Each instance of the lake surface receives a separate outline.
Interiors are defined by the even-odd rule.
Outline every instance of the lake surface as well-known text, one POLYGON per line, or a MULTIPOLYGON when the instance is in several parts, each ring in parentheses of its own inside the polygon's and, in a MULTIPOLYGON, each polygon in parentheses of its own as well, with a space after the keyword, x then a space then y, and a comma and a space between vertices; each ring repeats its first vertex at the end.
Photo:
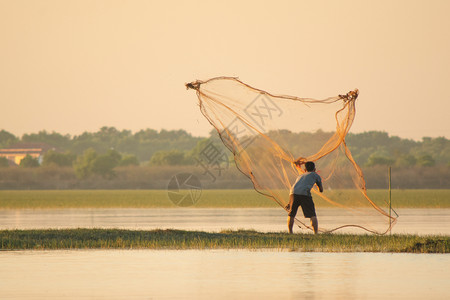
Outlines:
POLYGON ((440 254, 325 253, 278 252, 272 251, 215 250, 76 250, 66 251, 55 250, 51 251, 22 251, 0 252, 0 291, 2 299, 320 299, 324 298, 341 299, 449 299, 450 266, 450 255, 440 254))
MULTIPOLYGON (((281 208, 210 209, 212 208, 169 208, 167 209, 35 209, 10 209, 0 210, 0 229, 71 228, 115 228, 141 230, 162 229, 200 230, 205 231, 219 231, 225 229, 252 229, 265 232, 274 231, 286 231, 286 214, 281 208)), ((391 233, 406 234, 418 234, 422 235, 435 234, 450 235, 450 209, 396 209, 400 216, 391 233)), ((352 219, 352 216, 342 215, 339 211, 331 209, 321 209, 318 213, 319 225, 325 224, 330 227, 361 221, 352 219)), ((359 233, 367 233, 359 229, 351 229, 346 232, 359 233)), ((300 232, 299 228, 294 228, 294 231, 300 232)), ((384 229, 387 225, 381 224, 384 229)))
MULTIPOLYGON (((323 299, 449 299, 450 254, 395 254, 373 253, 312 253, 272 251, 222 250, 53 250, 49 251, 0 251, 0 299, 323 299)), ((170 209, 40 209, 0 210, 0 229, 63 228, 109 228, 142 229, 171 228, 187 230, 219 231, 225 229, 252 229, 260 231, 286 231, 286 213, 280 209, 219 209, 171 208, 170 209)), ((431 234, 450 235, 450 209, 398 209, 400 217, 392 233, 431 234)), ((332 210, 320 210, 319 222, 330 224, 334 222, 353 221, 350 216, 343 216, 332 210)))

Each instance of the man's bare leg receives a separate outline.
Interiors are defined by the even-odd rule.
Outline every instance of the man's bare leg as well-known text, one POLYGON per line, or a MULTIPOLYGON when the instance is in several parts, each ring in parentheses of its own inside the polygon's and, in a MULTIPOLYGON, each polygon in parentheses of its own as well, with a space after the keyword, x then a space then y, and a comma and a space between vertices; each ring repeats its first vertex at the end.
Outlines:
POLYGON ((295 218, 293 217, 288 216, 287 221, 289 233, 293 233, 293 226, 295 218))
POLYGON ((317 234, 318 232, 318 221, 316 216, 310 218, 311 224, 314 230, 314 233, 317 234))

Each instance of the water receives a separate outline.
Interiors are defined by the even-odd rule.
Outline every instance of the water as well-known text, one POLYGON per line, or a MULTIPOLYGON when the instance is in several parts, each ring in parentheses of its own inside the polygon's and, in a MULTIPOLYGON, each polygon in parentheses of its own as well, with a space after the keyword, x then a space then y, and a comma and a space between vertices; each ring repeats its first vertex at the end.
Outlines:
POLYGON ((274 299, 448 299, 450 295, 448 284, 450 280, 450 255, 436 254, 385 254, 363 253, 310 253, 230 250, 169 250, 97 250, 57 251, 22 251, 0 252, 0 290, 2 299, 274 299))
MULTIPOLYGON (((0 251, 0 299, 269 299, 431 299, 449 299, 450 266, 450 254, 328 253, 316 253, 228 250, 54 250, 50 251, 0 251)), ((176 209, 98 209, 0 210, 0 229, 63 228, 115 228, 138 229, 172 228, 188 230, 218 231, 224 229, 254 229, 260 231, 286 231, 286 215, 282 209, 206 209, 180 208, 176 209)), ((392 233, 437 234, 450 234, 450 209, 402 209, 397 211, 401 216, 392 233)), ((349 219, 331 210, 322 210, 319 215, 319 221, 330 223, 349 219)))
MULTIPOLYGON (((0 210, 0 229, 69 228, 106 228, 139 229, 145 230, 170 228, 188 230, 219 231, 225 229, 252 229, 265 232, 272 231, 286 231, 286 214, 281 208, 229 209, 169 208, 171 209, 40 209, 0 210)), ((423 235, 432 234, 450 235, 450 209, 396 209, 400 216, 397 223, 391 233, 412 234, 419 234, 423 235)), ((331 209, 321 209, 318 213, 320 225, 326 224, 331 227, 341 224, 350 224, 354 221, 351 216, 345 216, 339 211, 331 209)), ((357 229, 354 233, 367 233, 357 229)))

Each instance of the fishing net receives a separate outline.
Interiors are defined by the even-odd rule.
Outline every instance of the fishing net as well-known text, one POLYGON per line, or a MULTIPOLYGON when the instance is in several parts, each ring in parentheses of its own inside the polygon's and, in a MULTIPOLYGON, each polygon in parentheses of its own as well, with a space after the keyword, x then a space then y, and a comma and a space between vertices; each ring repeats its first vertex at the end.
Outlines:
MULTIPOLYGON (((313 196, 319 221, 319 232, 331 232, 339 229, 344 231, 361 229, 380 234, 386 233, 397 220, 383 209, 368 196, 362 171, 353 158, 345 139, 355 117, 355 102, 358 96, 358 90, 351 91, 346 94, 320 100, 273 94, 252 87, 235 78, 219 77, 203 81, 197 81, 186 84, 187 88, 196 90, 200 108, 202 113, 217 131, 224 145, 233 153, 235 163, 238 169, 251 180, 256 191, 272 199, 285 209, 289 201, 289 191, 297 176, 305 172, 304 165, 308 160, 316 163, 317 172, 322 178, 325 193, 320 193, 315 186, 311 192, 313 196)), ((295 221, 298 226, 305 230, 312 230, 307 219, 304 220, 300 209, 295 221)))

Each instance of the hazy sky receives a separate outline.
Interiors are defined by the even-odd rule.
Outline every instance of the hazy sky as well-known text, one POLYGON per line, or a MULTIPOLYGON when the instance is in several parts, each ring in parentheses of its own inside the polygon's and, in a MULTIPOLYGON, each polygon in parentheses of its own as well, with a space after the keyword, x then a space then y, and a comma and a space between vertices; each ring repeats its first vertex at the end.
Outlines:
POLYGON ((135 131, 147 128, 184 129, 195 135, 207 135, 211 128, 199 111, 195 92, 185 90, 184 83, 219 76, 236 76, 248 84, 275 94, 286 94, 302 97, 323 98, 344 93, 355 88, 360 89, 355 122, 350 132, 381 130, 400 137, 419 139, 424 136, 450 138, 450 1, 443 0, 405 1, 281 1, 125 1, 65 0, 43 1, 0 0, 0 128, 18 135, 45 130, 73 134, 97 130, 104 125, 135 131))

